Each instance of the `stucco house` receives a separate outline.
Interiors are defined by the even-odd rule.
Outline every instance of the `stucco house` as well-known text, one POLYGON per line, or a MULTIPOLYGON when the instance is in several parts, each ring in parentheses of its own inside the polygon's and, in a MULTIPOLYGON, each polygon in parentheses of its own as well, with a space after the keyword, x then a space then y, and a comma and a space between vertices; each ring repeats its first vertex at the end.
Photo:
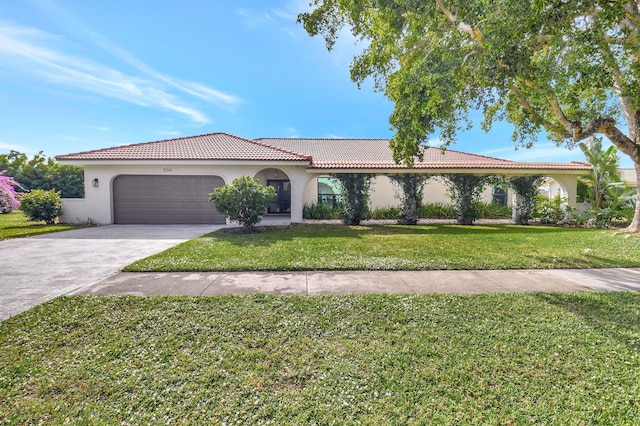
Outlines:
MULTIPOLYGON (((373 207, 399 206, 388 175, 400 173, 419 173, 431 175, 458 173, 514 176, 521 175, 544 175, 555 179, 570 205, 575 205, 577 177, 589 172, 590 166, 584 163, 520 162, 430 147, 424 147, 424 158, 410 169, 393 161, 387 139, 333 139, 265 138, 251 140, 224 133, 202 135, 142 143, 56 156, 58 163, 82 167, 85 175, 85 199, 63 199, 63 213, 59 221, 69 223, 90 221, 99 224, 143 224, 225 223, 226 219, 208 201, 208 195, 214 188, 231 182, 237 177, 248 175, 276 188, 277 196, 269 207, 267 214, 290 216, 292 222, 302 222, 304 203, 331 202, 336 191, 328 177, 334 173, 376 173, 371 200, 373 207)), ((425 201, 448 201, 443 184, 431 180, 425 189, 425 201)), ((490 201, 492 194, 490 187, 485 195, 490 201)))

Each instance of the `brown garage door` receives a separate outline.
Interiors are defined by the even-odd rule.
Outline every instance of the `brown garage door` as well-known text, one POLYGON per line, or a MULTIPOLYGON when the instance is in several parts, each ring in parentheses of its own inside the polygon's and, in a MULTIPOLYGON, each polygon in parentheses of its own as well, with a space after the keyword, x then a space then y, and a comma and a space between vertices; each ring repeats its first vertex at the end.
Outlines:
POLYGON ((114 211, 114 222, 118 224, 221 224, 225 223, 226 217, 216 211, 213 204, 208 201, 209 194, 214 188, 224 185, 223 179, 216 176, 158 176, 136 175, 120 175, 114 180, 113 187, 114 211))

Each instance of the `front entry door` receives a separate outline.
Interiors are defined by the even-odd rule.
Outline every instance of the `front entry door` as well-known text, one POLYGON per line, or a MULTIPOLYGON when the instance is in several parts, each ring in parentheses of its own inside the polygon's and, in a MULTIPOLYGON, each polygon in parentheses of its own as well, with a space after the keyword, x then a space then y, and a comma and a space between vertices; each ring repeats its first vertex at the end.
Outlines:
POLYGON ((273 214, 283 214, 291 212, 291 185, 289 180, 268 180, 266 185, 274 187, 276 191, 276 195, 270 204, 268 209, 268 213, 273 214))

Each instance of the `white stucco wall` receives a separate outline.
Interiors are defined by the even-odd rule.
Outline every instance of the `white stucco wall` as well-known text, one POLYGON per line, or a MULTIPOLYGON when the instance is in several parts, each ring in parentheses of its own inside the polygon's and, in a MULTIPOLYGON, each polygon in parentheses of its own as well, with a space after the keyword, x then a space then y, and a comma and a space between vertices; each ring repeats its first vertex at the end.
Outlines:
POLYGON ((618 170, 620 178, 620 179, 631 187, 637 187, 637 182, 636 173, 635 169, 631 168, 624 168, 618 170))
MULTIPOLYGON (((303 205, 317 203, 318 190, 317 177, 326 175, 310 173, 305 164, 290 164, 259 162, 242 164, 207 162, 197 162, 183 163, 166 161, 148 162, 143 165, 122 161, 121 162, 85 164, 85 199, 63 199, 63 213, 59 220, 66 223, 91 222, 97 224, 108 224, 113 222, 112 182, 118 175, 194 175, 219 176, 228 184, 238 177, 246 175, 258 178, 264 185, 268 179, 274 179, 276 170, 278 171, 278 179, 289 179, 291 183, 291 221, 302 222, 303 205), (97 178, 100 186, 92 187, 92 181, 97 178)), ((371 196, 371 208, 381 208, 400 205, 400 200, 396 198, 393 185, 387 176, 380 175, 374 179, 371 196)), ((425 188, 424 202, 438 202, 446 204, 450 203, 445 184, 439 178, 431 178, 425 188)), ((576 174, 558 174, 551 176, 562 190, 570 205, 575 206, 575 199, 577 178, 576 174)), ((488 185, 482 195, 483 201, 490 202, 492 198, 492 189, 488 185)), ((510 190, 508 196, 508 203, 512 202, 513 197, 510 190)))
MULTIPOLYGON (((392 181, 386 176, 381 175, 373 179, 370 197, 371 209, 400 206, 401 202, 397 197, 392 181)), ((425 186, 424 191, 424 203, 437 203, 450 204, 451 202, 447 192, 447 188, 443 180, 434 177, 430 179, 425 186)), ((307 204, 313 204, 317 202, 317 197, 318 193, 317 188, 317 178, 313 178, 306 187, 304 195, 304 202, 307 204)), ((482 195, 483 202, 491 202, 492 198, 492 187, 487 186, 482 195)), ((508 204, 512 200, 511 191, 509 189, 508 194, 508 204)))
POLYGON ((237 178, 246 175, 258 178, 266 184, 266 179, 273 175, 274 169, 278 169, 281 176, 290 178, 292 195, 291 219, 295 222, 301 222, 304 190, 308 182, 312 177, 307 174, 304 167, 293 165, 273 165, 262 163, 241 165, 233 164, 208 164, 204 163, 182 164, 167 162, 158 162, 154 164, 139 165, 123 162, 109 165, 94 164, 84 165, 84 174, 86 186, 84 199, 63 199, 63 213, 58 220, 63 223, 71 223, 90 222, 96 224, 108 224, 113 223, 113 212, 112 189, 113 180, 120 175, 196 175, 219 176, 228 184, 237 178), (94 188, 91 183, 98 178, 99 186, 94 188))

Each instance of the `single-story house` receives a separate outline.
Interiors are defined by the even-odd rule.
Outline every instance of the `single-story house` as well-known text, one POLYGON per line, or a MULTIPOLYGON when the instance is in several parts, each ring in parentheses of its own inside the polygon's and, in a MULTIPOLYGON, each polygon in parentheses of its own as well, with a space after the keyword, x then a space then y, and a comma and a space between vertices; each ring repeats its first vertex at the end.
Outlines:
MULTIPOLYGON (((514 176, 523 175, 542 175, 551 177, 557 182, 570 205, 575 205, 577 177, 588 173, 591 167, 586 163, 520 162, 430 147, 424 147, 424 158, 411 168, 394 163, 387 139, 335 139, 263 138, 251 140, 224 133, 214 133, 202 135, 141 143, 56 156, 56 160, 61 164, 83 167, 85 177, 85 199, 63 199, 63 212, 60 221, 70 223, 79 222, 131 224, 137 223, 172 224, 195 223, 225 223, 225 216, 218 213, 208 199, 208 194, 216 187, 231 183, 235 178, 246 175, 259 179, 263 184, 275 187, 277 195, 269 207, 267 214, 290 216, 292 222, 302 222, 304 203, 332 202, 336 195, 336 189, 329 176, 336 173, 367 173, 376 175, 371 198, 372 207, 387 207, 400 205, 387 175, 402 173, 418 173, 432 175, 459 173, 514 176)), ((448 202, 444 185, 430 181, 425 190, 425 201, 448 202)), ((492 193, 491 187, 484 196, 510 199, 507 193, 492 193)))

